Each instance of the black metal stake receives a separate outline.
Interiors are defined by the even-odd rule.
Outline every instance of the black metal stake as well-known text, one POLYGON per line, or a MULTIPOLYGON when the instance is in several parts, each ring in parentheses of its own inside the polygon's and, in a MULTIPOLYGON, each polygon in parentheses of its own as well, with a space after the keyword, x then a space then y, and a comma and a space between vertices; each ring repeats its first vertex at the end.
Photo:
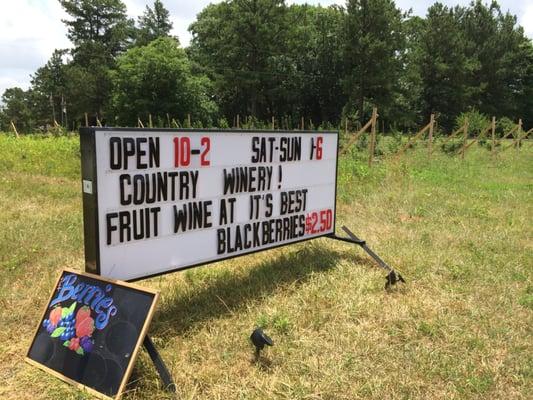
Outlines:
POLYGON ((334 234, 332 234, 329 238, 350 243, 359 245, 361 247, 377 262, 380 267, 389 272, 386 278, 387 282, 386 281, 385 288, 387 289, 399 282, 405 283, 403 277, 387 264, 375 253, 367 246, 365 241, 360 239, 344 225, 342 228, 349 238, 340 237, 334 234))
POLYGON ((157 371, 162 379, 165 389, 166 389, 174 393, 176 392, 176 386, 163 360, 157 350, 154 344, 147 334, 144 339, 143 344, 151 359, 155 366, 157 371))

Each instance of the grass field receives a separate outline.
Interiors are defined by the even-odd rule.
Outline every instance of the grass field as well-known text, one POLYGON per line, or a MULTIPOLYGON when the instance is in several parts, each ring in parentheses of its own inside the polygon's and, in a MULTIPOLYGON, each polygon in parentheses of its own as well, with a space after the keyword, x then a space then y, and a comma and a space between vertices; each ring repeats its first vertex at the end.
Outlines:
MULTIPOLYGON (((406 278, 408 284, 390 293, 383 291, 384 275, 361 250, 326 238, 140 282, 162 293, 150 333, 172 372, 180 399, 528 399, 533 392, 533 146, 529 143, 519 151, 510 148, 493 159, 485 149, 474 145, 463 161, 437 152, 430 161, 423 149, 415 149, 396 162, 382 158, 369 170, 361 154, 340 159, 338 225, 347 224, 406 278), (248 338, 255 325, 263 325, 276 343, 257 364, 252 363, 253 350, 248 338)), ((0 134, 0 399, 74 399, 89 398, 70 386, 22 361, 54 281, 63 266, 83 270, 83 251, 79 146, 77 137, 40 138, 27 136, 19 139, 0 134)), ((158 399, 175 398, 161 389, 160 381, 146 353, 141 351, 125 399, 158 399)))

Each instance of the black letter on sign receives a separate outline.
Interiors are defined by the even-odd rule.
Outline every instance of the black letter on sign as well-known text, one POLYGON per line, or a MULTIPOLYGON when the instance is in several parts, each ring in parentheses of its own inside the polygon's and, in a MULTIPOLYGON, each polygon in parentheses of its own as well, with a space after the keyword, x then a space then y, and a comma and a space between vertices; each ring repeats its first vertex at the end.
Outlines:
POLYGON ((112 241, 112 232, 117 230, 118 229, 116 225, 111 225, 111 220, 115 218, 118 218, 118 213, 114 212, 116 213, 110 213, 106 215, 106 221, 107 241, 107 245, 110 245, 112 241))
POLYGON ((125 195, 125 185, 131 185, 131 176, 128 174, 122 174, 119 176, 120 196, 120 203, 125 206, 131 204, 132 200, 132 196, 131 194, 125 195))
POLYGON ((123 141, 124 145, 124 169, 127 170, 128 168, 128 158, 135 155, 135 142, 133 138, 126 137, 123 141))
POLYGON ((149 164, 151 169, 152 168, 154 167, 159 168, 160 164, 160 150, 159 137, 156 137, 154 143, 154 138, 149 137, 149 155, 150 159, 149 164))
POLYGON ((122 163, 121 142, 120 138, 116 137, 111 137, 109 142, 110 146, 110 168, 113 170, 120 169, 122 163))
POLYGON ((257 163, 259 160, 259 149, 258 147, 260 139, 259 137, 253 137, 252 140, 252 151, 253 153, 251 158, 251 162, 253 163, 257 163))
POLYGON ((221 228, 217 230, 217 255, 224 254, 226 250, 225 237, 225 229, 221 228))
POLYGON ((220 201, 219 224, 220 225, 224 225, 228 223, 228 220, 226 207, 226 203, 225 199, 221 199, 220 201))
POLYGON ((136 140, 137 155, 136 159, 137 163, 136 162, 137 169, 146 169, 148 166, 146 162, 141 162, 141 157, 145 156, 147 151, 142 149, 142 145, 143 143, 147 143, 147 138, 145 137, 137 137, 136 140))

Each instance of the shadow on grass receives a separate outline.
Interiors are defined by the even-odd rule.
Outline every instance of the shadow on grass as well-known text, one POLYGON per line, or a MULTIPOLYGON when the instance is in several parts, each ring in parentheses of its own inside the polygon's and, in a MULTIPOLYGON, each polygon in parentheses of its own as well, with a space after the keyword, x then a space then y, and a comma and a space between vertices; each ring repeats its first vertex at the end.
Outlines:
MULTIPOLYGON (((336 266, 340 259, 348 259, 355 264, 372 264, 370 260, 362 258, 350 251, 337 251, 329 248, 319 243, 313 243, 303 246, 295 251, 282 253, 276 258, 268 260, 250 268, 250 272, 246 276, 232 274, 230 269, 222 271, 209 281, 206 286, 189 290, 181 290, 174 286, 174 295, 158 306, 158 311, 152 322, 150 334, 161 338, 179 335, 187 332, 195 326, 208 320, 236 312, 247 303, 260 301, 289 285, 293 287, 307 281, 312 274, 324 272, 336 266)), ((238 258, 232 262, 238 262, 238 258)))

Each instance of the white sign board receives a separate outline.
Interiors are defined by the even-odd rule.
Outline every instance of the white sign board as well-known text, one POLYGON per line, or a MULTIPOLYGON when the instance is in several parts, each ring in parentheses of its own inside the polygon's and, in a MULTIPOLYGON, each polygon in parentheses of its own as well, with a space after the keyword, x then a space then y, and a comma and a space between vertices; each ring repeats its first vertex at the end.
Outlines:
POLYGON ((97 274, 116 279, 132 280, 190 267, 333 233, 335 222, 336 177, 338 136, 336 132, 325 132, 150 130, 97 128, 82 130, 82 158, 91 159, 94 165, 82 159, 83 181, 93 181, 91 190, 84 190, 84 212, 86 259, 90 272, 95 272, 91 259, 96 258, 97 274), (91 218, 95 220, 94 235, 98 243, 91 247, 90 226, 91 218), (95 257, 87 254, 88 249, 94 249, 95 257), (90 203, 97 202, 91 213, 90 203))

